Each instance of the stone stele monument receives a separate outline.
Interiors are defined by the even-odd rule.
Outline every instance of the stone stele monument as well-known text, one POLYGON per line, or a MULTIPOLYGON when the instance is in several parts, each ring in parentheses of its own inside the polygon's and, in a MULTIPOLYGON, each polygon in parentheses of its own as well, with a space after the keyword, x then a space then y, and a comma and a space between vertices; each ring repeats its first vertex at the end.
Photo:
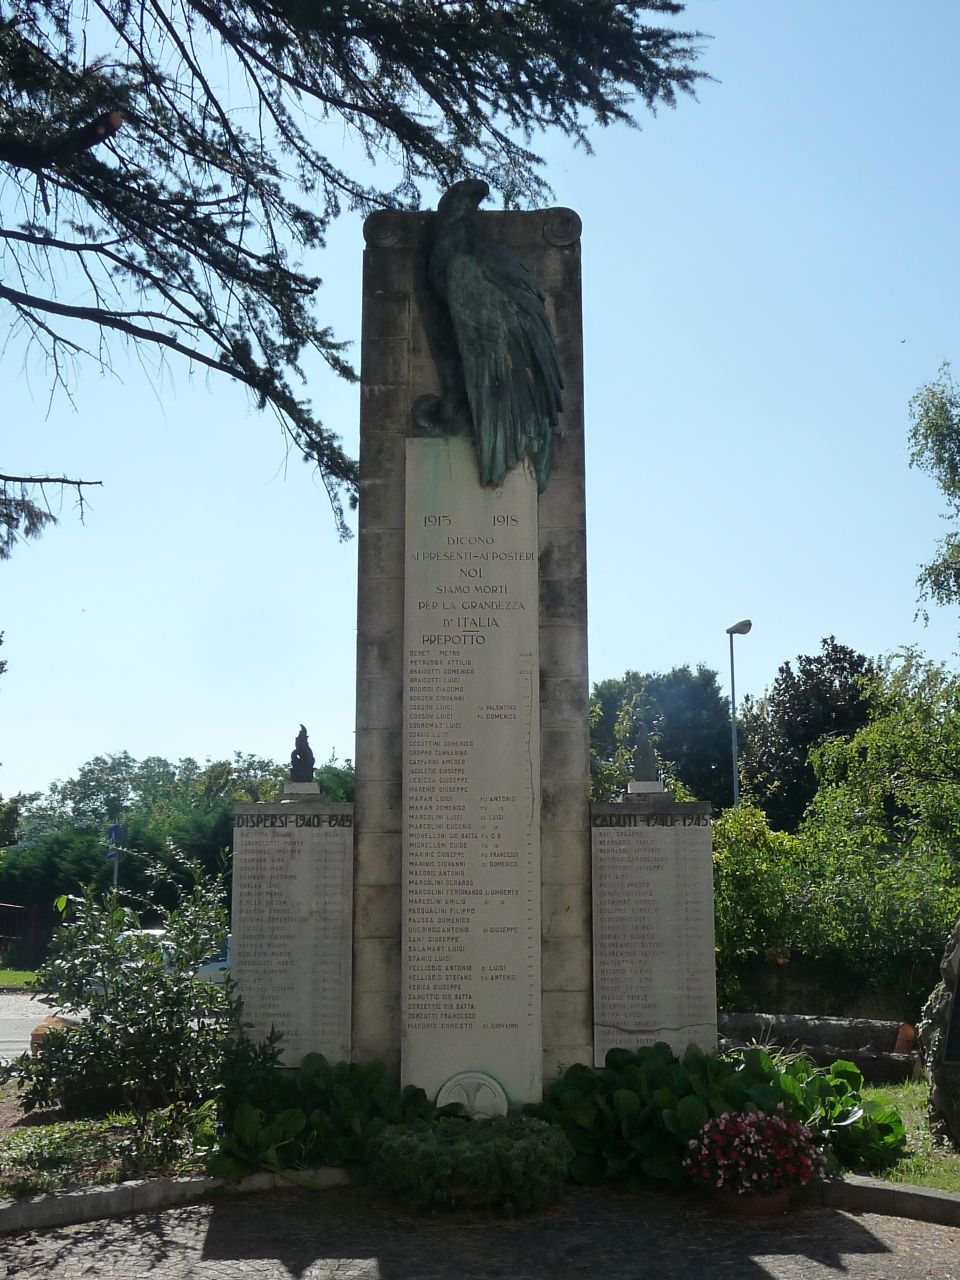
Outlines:
POLYGON ((541 1097, 543 1078, 592 1055, 589 783, 579 218, 567 208, 521 213, 478 213, 487 185, 467 179, 443 195, 435 214, 379 212, 365 223, 360 476, 356 836, 353 1056, 383 1059, 429 1093, 488 1112, 541 1097))
POLYGON ((232 972, 244 1001, 244 1016, 254 1039, 264 1039, 273 1026, 282 1033, 281 1053, 286 1066, 296 1066, 308 1052, 320 1051, 334 1061, 350 1057, 353 865, 353 806, 327 803, 314 779, 314 756, 302 724, 291 756, 291 772, 279 802, 238 804, 234 819, 232 918, 232 972))
MULTIPOLYGON (((351 899, 344 877, 352 860, 352 966, 338 960, 322 1042, 308 1046, 327 1053, 350 1021, 349 1056, 358 1061, 377 1059, 440 1102, 461 1101, 472 1114, 494 1114, 542 1096, 543 1086, 574 1062, 589 1063, 607 1047, 665 1039, 716 1046, 708 805, 674 806, 656 781, 638 780, 623 824, 606 808, 590 813, 579 217, 569 209, 481 213, 487 184, 465 179, 443 195, 435 213, 377 212, 364 225, 358 597, 356 792, 353 814, 292 790, 278 806, 240 806, 236 866, 249 903, 265 892, 288 940, 307 924, 304 901, 325 902, 318 930, 338 956, 351 899), (268 871, 282 831, 309 843, 283 846, 289 890, 281 908, 268 871)), ((317 972, 290 974, 295 946, 271 960, 270 933, 242 910, 234 937, 256 953, 237 956, 246 998, 257 963, 286 999, 285 1027, 313 1004, 317 972)), ((268 1023, 270 995, 264 993, 258 1026, 268 1023)), ((287 1061, 306 1043, 299 1030, 287 1061)))

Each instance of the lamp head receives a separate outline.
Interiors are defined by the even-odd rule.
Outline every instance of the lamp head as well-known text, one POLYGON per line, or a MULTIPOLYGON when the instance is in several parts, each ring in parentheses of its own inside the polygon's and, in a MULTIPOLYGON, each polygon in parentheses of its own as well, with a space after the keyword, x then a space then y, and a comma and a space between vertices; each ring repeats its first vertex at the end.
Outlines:
POLYGON ((745 635, 752 629, 752 621, 748 619, 744 619, 731 626, 726 629, 727 635, 745 635))

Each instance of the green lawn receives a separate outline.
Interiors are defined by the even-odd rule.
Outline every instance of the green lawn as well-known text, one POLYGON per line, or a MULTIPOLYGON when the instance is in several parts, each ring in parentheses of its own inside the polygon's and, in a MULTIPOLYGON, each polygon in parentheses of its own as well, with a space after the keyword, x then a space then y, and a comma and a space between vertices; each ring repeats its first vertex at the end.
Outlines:
POLYGON ((0 968, 0 988, 26 988, 31 985, 36 975, 35 971, 4 968, 0 968))
POLYGON ((884 1105, 895 1107, 901 1114, 907 1131, 908 1147, 905 1157, 890 1169, 876 1175, 886 1181, 909 1184, 960 1193, 960 1151, 930 1131, 927 1114, 928 1087, 923 1082, 909 1082, 900 1085, 870 1086, 863 1089, 863 1098, 881 1101, 884 1105))

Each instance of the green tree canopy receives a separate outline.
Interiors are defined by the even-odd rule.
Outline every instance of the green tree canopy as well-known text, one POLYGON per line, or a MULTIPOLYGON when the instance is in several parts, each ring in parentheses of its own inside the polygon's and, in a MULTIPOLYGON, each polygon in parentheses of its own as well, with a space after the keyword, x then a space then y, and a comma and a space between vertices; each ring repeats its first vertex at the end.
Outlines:
POLYGON ((870 719, 849 738, 828 738, 810 754, 819 785, 803 827, 808 836, 835 847, 871 847, 903 854, 920 848, 944 852, 953 859, 960 877, 960 677, 942 665, 924 659, 914 650, 908 650, 885 663, 870 687, 870 719))
POLYGON ((593 697, 599 708, 591 727, 591 743, 595 764, 615 760, 625 745, 632 752, 642 731, 649 733, 659 758, 669 774, 697 799, 709 801, 718 809, 728 802, 731 784, 731 749, 729 708, 719 686, 717 672, 699 663, 695 670, 687 664, 664 673, 627 671, 622 678, 602 680, 594 686, 593 697), (616 733, 617 718, 632 699, 629 721, 620 743, 616 733))
MULTIPOLYGON (((714 829, 718 938, 724 987, 736 999, 736 984, 760 962, 799 963, 817 976, 828 1005, 853 977, 863 986, 896 989, 909 999, 902 1015, 914 1018, 935 981, 945 939, 960 910, 960 676, 908 649, 878 665, 863 687, 869 717, 850 736, 826 736, 808 753, 817 789, 795 834, 772 830, 763 813, 746 800, 738 810, 725 813, 714 829)), ((842 1012, 841 1003, 820 1012, 842 1012)))
MULTIPOLYGON (((305 5, 262 0, 92 0, 0 0, 0 300, 6 321, 46 352, 56 382, 65 385, 71 362, 84 355, 105 364, 112 336, 229 376, 248 388, 259 407, 272 409, 295 446, 319 469, 342 529, 342 500, 355 498, 356 468, 297 387, 311 352, 348 379, 355 376, 331 327, 317 320, 314 304, 321 281, 301 266, 304 253, 321 246, 331 221, 343 210, 418 206, 421 182, 446 184, 470 172, 512 202, 541 197, 548 191, 532 141, 542 130, 556 130, 585 147, 590 126, 632 121, 637 102, 654 111, 695 90, 696 35, 662 25, 684 9, 672 0, 524 0, 382 3, 377 0, 305 5), (336 155, 351 140, 356 148, 349 163, 336 155)), ((30 495, 42 478, 0 475, 0 558, 52 517, 30 495)), ((47 476, 46 483, 75 484, 82 497, 84 481, 47 476)))
MULTIPOLYGON (((232 759, 200 763, 189 756, 174 764, 158 756, 137 760, 127 752, 93 758, 81 766, 74 777, 53 783, 46 793, 18 797, 0 810, 5 849, 0 847, 0 901, 47 907, 58 894, 78 892, 87 883, 105 889, 113 875, 105 857, 107 824, 121 822, 124 828, 121 881, 126 888, 148 893, 151 869, 162 866, 172 877, 181 855, 213 876, 223 872, 228 862, 232 839, 234 805, 240 802, 274 801, 282 789, 289 767, 251 754, 235 753, 232 759)), ((332 802, 349 802, 353 799, 354 774, 351 762, 331 758, 316 768, 314 777, 332 802)))
POLYGON ((763 809, 774 829, 795 831, 817 789, 816 773, 808 757, 812 749, 829 737, 849 738, 868 721, 870 710, 870 682, 877 669, 871 659, 829 637, 823 638, 819 654, 798 656, 795 667, 789 662, 782 664, 771 687, 759 700, 745 699, 738 718, 742 729, 741 770, 745 792, 763 809))
POLYGON ((807 1013, 848 1014, 852 983, 861 990, 884 989, 885 998, 901 1001, 899 1015, 914 1020, 936 979, 945 939, 960 910, 960 883, 955 862, 932 842, 897 846, 873 841, 869 831, 845 826, 846 815, 840 808, 806 818, 796 835, 771 829, 762 812, 746 800, 736 809, 727 809, 714 826, 714 873, 720 1001, 723 1007, 743 1007, 742 981, 749 987, 760 965, 792 966, 815 985, 814 1007, 804 1006, 807 1013))
MULTIPOLYGON (((960 395, 952 379, 949 362, 943 362, 934 381, 919 390, 910 402, 910 464, 933 476, 948 504, 947 518, 956 524, 960 517, 960 395)), ((921 599, 931 600, 940 605, 960 602, 960 533, 955 528, 939 541, 934 559, 922 568, 917 580, 921 599)))
POLYGON ((134 813, 149 814, 154 825, 163 828, 175 817, 195 811, 206 813, 237 802, 271 799, 281 790, 285 768, 267 759, 236 752, 232 760, 209 761, 202 765, 189 756, 174 764, 160 757, 148 757, 138 761, 126 751, 94 758, 82 765, 74 777, 52 783, 47 793, 35 804, 33 812, 50 826, 70 825, 86 829, 100 829, 110 823, 124 821, 134 813))
MULTIPOLYGON (((49 916, 55 898, 62 892, 78 892, 84 885, 95 884, 102 890, 108 886, 112 877, 112 871, 105 857, 106 843, 104 836, 91 831, 65 828, 49 831, 37 840, 12 845, 0 852, 0 900, 21 906, 40 906, 49 916)), ((131 872, 140 888, 139 868, 135 865, 131 872)), ((130 876, 125 869, 124 881, 129 884, 130 876)))

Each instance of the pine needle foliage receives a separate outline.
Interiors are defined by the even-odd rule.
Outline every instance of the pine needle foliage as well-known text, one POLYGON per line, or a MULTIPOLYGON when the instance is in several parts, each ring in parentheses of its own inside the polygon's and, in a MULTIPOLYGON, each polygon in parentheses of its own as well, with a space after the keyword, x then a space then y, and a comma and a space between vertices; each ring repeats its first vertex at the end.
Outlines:
MULTIPOLYGON (((670 0, 348 0, 335 4, 277 0, 0 0, 0 317, 37 344, 49 362, 54 383, 66 387, 76 361, 88 355, 106 367, 116 338, 228 376, 247 386, 259 407, 274 410, 294 447, 320 470, 342 533, 344 505, 356 501, 356 466, 301 392, 307 358, 318 355, 339 376, 355 378, 342 341, 314 313, 320 280, 301 266, 341 211, 419 206, 421 183, 447 184, 468 173, 483 178, 511 204, 540 199, 549 192, 531 143, 542 130, 557 130, 585 148, 590 126, 632 121, 638 103, 653 111, 695 91, 699 36, 666 25, 685 7, 670 0), (336 155, 350 139, 361 144, 348 168, 336 155)), ((44 513, 24 506, 20 532, 38 533, 44 513)))

